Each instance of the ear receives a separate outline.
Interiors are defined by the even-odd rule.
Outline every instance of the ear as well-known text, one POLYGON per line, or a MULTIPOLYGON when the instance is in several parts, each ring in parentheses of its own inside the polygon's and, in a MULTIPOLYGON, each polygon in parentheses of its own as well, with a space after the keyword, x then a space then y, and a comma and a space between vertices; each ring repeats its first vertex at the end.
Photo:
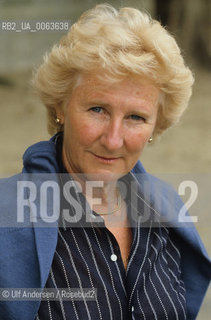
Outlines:
POLYGON ((59 111, 56 111, 56 119, 58 119, 58 121, 57 122, 61 125, 65 124, 64 123, 64 116, 63 112, 59 111))

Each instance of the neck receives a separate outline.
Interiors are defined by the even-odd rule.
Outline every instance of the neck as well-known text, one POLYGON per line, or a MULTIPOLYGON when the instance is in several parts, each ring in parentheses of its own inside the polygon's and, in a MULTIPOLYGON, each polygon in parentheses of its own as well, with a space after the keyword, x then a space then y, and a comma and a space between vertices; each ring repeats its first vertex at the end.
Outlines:
POLYGON ((84 195, 89 203, 95 206, 92 210, 100 211, 96 208, 112 206, 115 207, 115 204, 117 204, 117 200, 119 196, 119 191, 117 187, 117 181, 105 181, 97 179, 94 177, 89 176, 89 177, 76 174, 72 174, 73 178, 80 183, 81 188, 84 195))

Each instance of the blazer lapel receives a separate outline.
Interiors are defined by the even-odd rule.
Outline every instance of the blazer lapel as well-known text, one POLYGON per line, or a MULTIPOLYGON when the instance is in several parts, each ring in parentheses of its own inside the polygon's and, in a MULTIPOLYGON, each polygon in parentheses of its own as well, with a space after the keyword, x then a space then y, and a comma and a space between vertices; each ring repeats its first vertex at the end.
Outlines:
POLYGON ((49 227, 35 227, 34 229, 36 248, 37 255, 39 263, 40 281, 40 288, 44 288, 46 282, 49 274, 53 258, 56 248, 57 241, 58 235, 58 230, 57 226, 51 227, 53 226, 49 227))

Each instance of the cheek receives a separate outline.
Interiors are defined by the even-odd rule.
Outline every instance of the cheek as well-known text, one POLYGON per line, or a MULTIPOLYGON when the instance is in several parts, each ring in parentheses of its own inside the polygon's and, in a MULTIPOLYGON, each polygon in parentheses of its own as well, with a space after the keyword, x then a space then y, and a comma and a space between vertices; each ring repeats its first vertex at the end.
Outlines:
POLYGON ((127 135, 126 143, 128 151, 132 153, 140 153, 143 149, 149 138, 149 137, 142 133, 139 133, 135 132, 135 133, 127 135))
POLYGON ((75 121, 72 125, 70 129, 71 133, 72 131, 72 136, 73 140, 77 141, 79 145, 88 146, 93 143, 97 139, 99 135, 99 131, 97 128, 90 125, 85 122, 81 122, 75 121))

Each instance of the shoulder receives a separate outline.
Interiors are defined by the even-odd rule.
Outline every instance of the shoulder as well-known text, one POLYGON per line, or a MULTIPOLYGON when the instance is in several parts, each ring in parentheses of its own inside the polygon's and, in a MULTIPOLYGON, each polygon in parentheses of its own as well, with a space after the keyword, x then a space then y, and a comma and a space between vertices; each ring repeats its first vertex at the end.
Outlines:
POLYGON ((21 180, 21 174, 18 174, 8 178, 0 179, 0 200, 1 214, 4 208, 4 211, 7 207, 8 209, 8 204, 12 205, 13 204, 16 202, 17 196, 17 182, 21 180))
POLYGON ((137 163, 133 171, 132 171, 140 186, 140 189, 146 200, 160 216, 160 222, 166 225, 167 227, 175 229, 175 232, 191 246, 196 246, 198 250, 207 256, 206 251, 201 241, 198 233, 181 198, 172 186, 164 181, 159 179, 156 177, 147 173, 143 168, 142 163, 137 163), (182 209, 185 213, 185 220, 180 214, 182 209))
POLYGON ((26 173, 54 173, 58 171, 57 154, 56 144, 57 138, 58 135, 54 135, 50 140, 46 141, 42 141, 35 144, 29 147, 25 152, 23 156, 23 172, 26 173))

